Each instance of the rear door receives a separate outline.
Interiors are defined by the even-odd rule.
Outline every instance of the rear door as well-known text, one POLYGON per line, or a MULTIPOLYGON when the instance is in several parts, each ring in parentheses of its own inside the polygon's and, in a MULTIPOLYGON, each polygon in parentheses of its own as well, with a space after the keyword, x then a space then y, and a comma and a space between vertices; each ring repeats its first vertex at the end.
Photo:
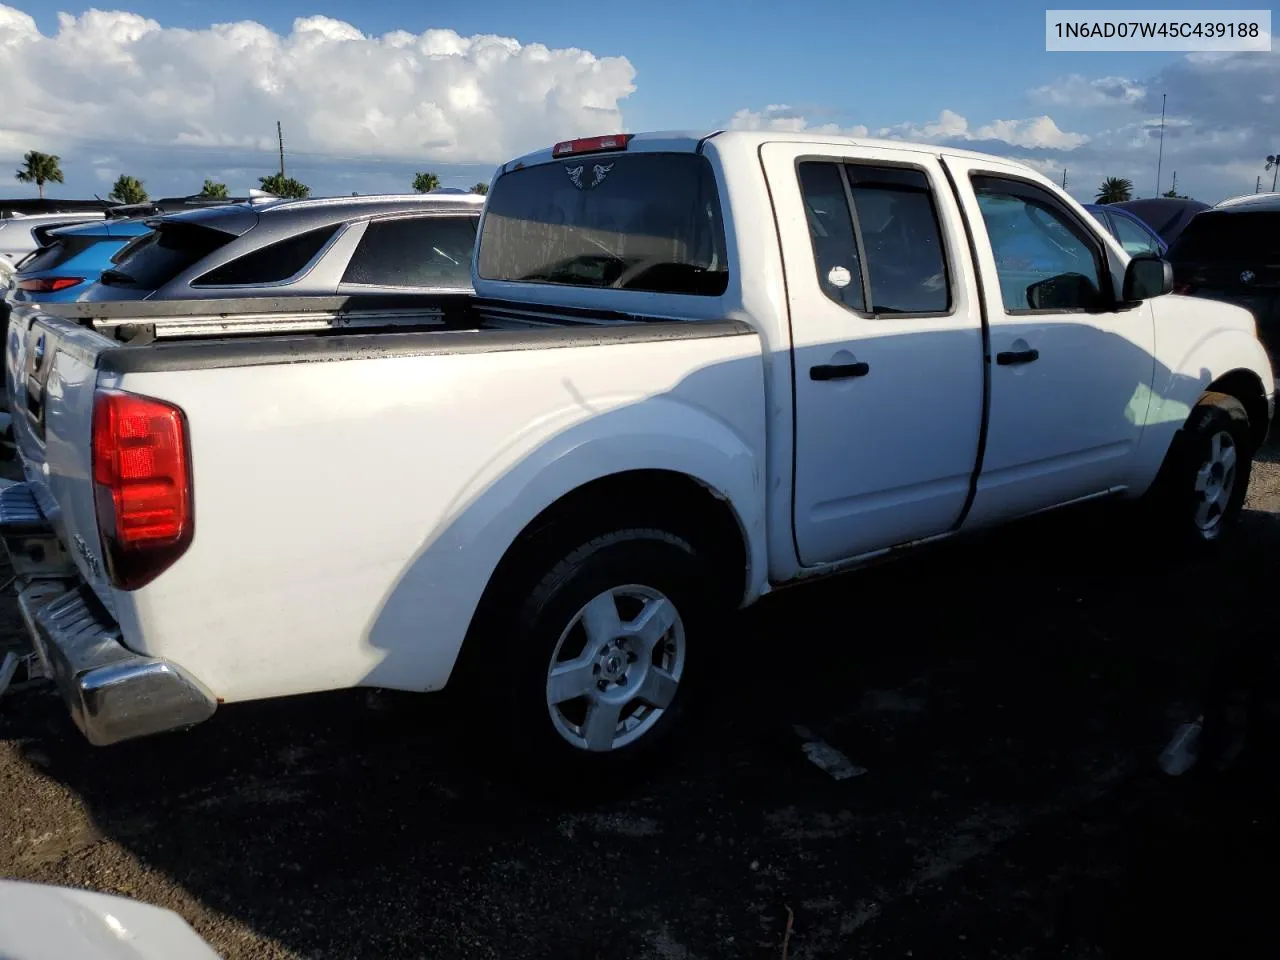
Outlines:
POLYGON ((1154 321, 1149 303, 1119 309, 1116 303, 1117 274, 1125 264, 1103 239, 1100 225, 1028 175, 1024 168, 992 161, 946 157, 972 225, 988 316, 991 368, 988 421, 981 472, 968 523, 978 524, 1005 519, 1124 486, 1147 412, 1154 371, 1154 321))
POLYGON ((761 152, 777 219, 792 328, 795 401, 794 533, 800 560, 805 566, 834 561, 950 531, 963 515, 975 464, 983 415, 983 338, 978 298, 958 207, 937 159, 927 154, 830 144, 768 143, 761 152))

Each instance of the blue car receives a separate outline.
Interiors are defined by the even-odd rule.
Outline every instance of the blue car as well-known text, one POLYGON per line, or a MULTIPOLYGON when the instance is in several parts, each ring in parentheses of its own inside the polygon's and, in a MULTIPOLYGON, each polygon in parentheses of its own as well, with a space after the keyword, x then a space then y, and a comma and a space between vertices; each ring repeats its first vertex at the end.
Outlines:
POLYGON ((74 300, 112 266, 116 255, 133 240, 150 233, 153 229, 140 219, 109 220, 58 228, 48 233, 49 242, 18 263, 7 296, 12 302, 57 302, 74 300))
POLYGON ((1113 205, 1087 204, 1083 207, 1120 243, 1124 250, 1132 256, 1142 254, 1153 254, 1163 257, 1167 254, 1168 247, 1164 240, 1148 225, 1131 212, 1113 205))

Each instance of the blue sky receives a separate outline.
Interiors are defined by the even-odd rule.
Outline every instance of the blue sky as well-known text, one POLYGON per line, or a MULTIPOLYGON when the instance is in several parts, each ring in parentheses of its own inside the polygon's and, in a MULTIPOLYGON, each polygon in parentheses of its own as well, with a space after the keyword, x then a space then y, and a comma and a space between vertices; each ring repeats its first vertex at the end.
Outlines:
POLYGON ((79 12, 90 5, 105 9, 126 9, 174 27, 201 28, 218 21, 255 20, 280 33, 287 32, 295 17, 321 14, 349 22, 368 34, 447 27, 464 36, 492 32, 553 47, 580 47, 601 56, 626 56, 636 68, 638 91, 626 100, 626 121, 637 129, 703 127, 723 122, 741 107, 783 103, 829 111, 829 119, 877 127, 936 116, 943 107, 971 117, 1021 117, 1030 111, 1024 92, 1067 74, 1145 76, 1178 57, 1167 53, 1046 53, 1043 48, 1044 9, 1027 3, 995 0, 980 5, 940 2, 851 4, 834 0, 734 0, 613 0, 548 3, 493 0, 471 4, 426 4, 406 2, 282 2, 125 0, 121 3, 29 3, 24 6, 46 34, 56 29, 57 11, 79 12))
POLYGON ((118 39, 135 28, 84 17, 86 6, 10 0, 12 12, 35 20, 22 54, 0 52, 5 76, 26 75, 41 116, 0 111, 0 160, 19 155, 24 144, 94 156, 68 172, 68 192, 96 188, 119 170, 137 171, 160 193, 200 174, 248 178, 265 159, 279 113, 300 174, 325 192, 386 190, 414 168, 439 169, 450 183, 487 179, 492 162, 572 133, 743 125, 836 129, 961 144, 1032 161, 1050 176, 1067 167, 1074 185, 1086 193, 1103 173, 1131 176, 1140 194, 1154 189, 1155 146, 1147 124, 1158 121, 1160 92, 1169 91, 1172 126, 1165 144, 1166 171, 1179 170, 1179 185, 1211 200, 1252 189, 1255 162, 1270 140, 1264 115, 1280 116, 1280 53, 1254 55, 1243 72, 1236 61, 1197 63, 1178 53, 1045 53, 1043 7, 1000 0, 979 6, 936 2, 858 6, 829 0, 588 2, 553 4, 489 0, 480 4, 428 6, 404 2, 129 0, 98 5, 159 22, 143 41, 118 39), (418 87, 396 100, 387 93, 388 77, 377 69, 383 34, 441 29, 461 35, 494 34, 560 51, 554 70, 527 59, 492 70, 484 56, 469 49, 413 68, 418 87), (349 42, 341 70, 329 71, 325 57, 274 53, 288 69, 242 55, 243 43, 208 33, 211 24, 255 20, 285 48, 296 41, 295 19, 318 16, 348 23, 367 40, 358 56, 349 42), (131 72, 100 77, 84 66, 86 43, 60 36, 59 11, 79 17, 78 37, 107 37, 135 63, 131 72), (307 68, 334 85, 326 97, 311 96, 307 68), (521 96, 525 83, 549 91, 535 110, 521 96), (142 123, 101 122, 103 113, 122 108, 142 123), (568 47, 591 52, 598 66, 574 65, 568 47), (410 115, 423 102, 442 105, 439 111, 410 115), (95 88, 101 83, 122 88, 118 99, 95 88))

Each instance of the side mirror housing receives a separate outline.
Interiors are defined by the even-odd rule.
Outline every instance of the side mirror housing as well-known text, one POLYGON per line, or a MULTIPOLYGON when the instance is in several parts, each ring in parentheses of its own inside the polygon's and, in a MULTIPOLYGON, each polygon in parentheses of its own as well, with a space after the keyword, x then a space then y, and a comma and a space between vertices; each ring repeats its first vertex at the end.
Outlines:
POLYGON ((1122 298, 1125 302, 1134 303, 1170 293, 1173 289, 1174 278, 1172 264, 1157 255, 1145 254, 1132 257, 1128 263, 1123 280, 1122 298))

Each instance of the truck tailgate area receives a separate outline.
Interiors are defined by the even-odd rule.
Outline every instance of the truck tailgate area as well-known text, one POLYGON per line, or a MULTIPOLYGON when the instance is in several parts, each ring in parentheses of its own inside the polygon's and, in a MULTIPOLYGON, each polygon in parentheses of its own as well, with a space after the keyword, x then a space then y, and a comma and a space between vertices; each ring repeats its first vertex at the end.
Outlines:
POLYGON ((98 379, 97 356, 114 342, 73 322, 16 310, 11 321, 6 361, 14 439, 32 495, 70 561, 106 609, 114 615, 116 603, 101 560, 103 554, 96 519, 90 458, 94 395, 98 379))
MULTIPOLYGON (((534 325, 490 329, 311 337, 244 337, 126 346, 64 318, 36 316, 8 346, 12 409, 30 497, 50 529, 70 587, 65 614, 109 646, 106 666, 158 675, 184 718, 207 710, 204 705, 365 685, 425 692, 445 686, 489 576, 531 515, 581 484, 583 469, 606 473, 663 467, 698 478, 736 503, 759 503, 759 515, 740 518, 756 536, 764 529, 765 395, 761 341, 742 321, 534 325), (92 448, 95 389, 173 404, 184 416, 189 457, 194 535, 177 560, 153 581, 129 591, 112 585, 97 522, 92 448)), ((74 680, 64 691, 74 714, 93 710, 74 680)), ((49 636, 33 611, 32 634, 49 636)))

